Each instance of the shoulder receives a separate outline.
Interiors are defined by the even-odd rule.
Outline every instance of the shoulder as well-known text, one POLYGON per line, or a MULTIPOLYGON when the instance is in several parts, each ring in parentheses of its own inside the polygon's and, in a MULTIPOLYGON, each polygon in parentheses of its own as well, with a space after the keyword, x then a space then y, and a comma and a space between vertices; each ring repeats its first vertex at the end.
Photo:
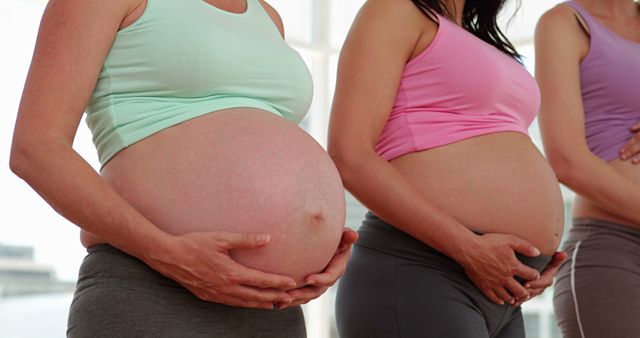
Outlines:
POLYGON ((367 0, 362 7, 360 13, 368 16, 382 19, 389 22, 404 22, 404 26, 411 24, 413 20, 424 21, 426 17, 411 0, 367 0))
POLYGON ((574 32, 580 28, 578 15, 575 10, 567 5, 560 4, 550 9, 542 15, 538 22, 537 28, 537 32, 551 34, 554 32, 561 33, 574 32))
POLYGON ((145 6, 148 0, 113 0, 109 1, 91 0, 49 0, 47 6, 49 8, 56 7, 77 8, 79 12, 89 8, 93 8, 110 9, 115 11, 128 13, 135 10, 136 8, 145 6))
POLYGON ((109 1, 93 0, 49 0, 46 8, 46 12, 54 12, 59 20, 64 20, 77 15, 86 16, 90 18, 94 18, 103 16, 113 18, 118 18, 122 20, 127 16, 139 9, 145 7, 147 2, 153 0, 113 0, 109 1))
POLYGON ((285 33, 284 32, 284 25, 281 17, 274 7, 273 7, 265 1, 263 0, 259 0, 260 3, 271 18, 283 37, 284 37, 285 33))
POLYGON ((535 33, 535 42, 537 55, 552 55, 557 58, 564 58, 573 62, 576 60, 580 61, 587 55, 590 43, 586 27, 583 26, 578 15, 573 8, 561 4, 549 10, 541 16, 538 22, 535 33))
POLYGON ((427 30, 437 30, 437 24, 418 9, 411 0, 367 0, 357 14, 354 25, 362 26, 369 34, 374 34, 388 36, 397 39, 414 41, 427 30))

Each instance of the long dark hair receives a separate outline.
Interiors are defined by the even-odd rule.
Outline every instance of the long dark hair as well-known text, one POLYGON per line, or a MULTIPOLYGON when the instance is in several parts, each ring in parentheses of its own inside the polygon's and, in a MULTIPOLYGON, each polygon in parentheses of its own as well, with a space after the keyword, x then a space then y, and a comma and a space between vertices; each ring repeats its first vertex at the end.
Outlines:
MULTIPOLYGON (((497 23, 497 16, 505 4, 507 0, 466 0, 463 11, 462 22, 462 27, 482 40, 494 46, 498 49, 519 61, 521 60, 521 55, 517 52, 515 48, 500 29, 497 23)), ((430 17, 436 13, 454 20, 454 15, 447 10, 443 0, 411 0, 424 14, 430 17)), ((520 3, 518 1, 518 8, 520 3)))

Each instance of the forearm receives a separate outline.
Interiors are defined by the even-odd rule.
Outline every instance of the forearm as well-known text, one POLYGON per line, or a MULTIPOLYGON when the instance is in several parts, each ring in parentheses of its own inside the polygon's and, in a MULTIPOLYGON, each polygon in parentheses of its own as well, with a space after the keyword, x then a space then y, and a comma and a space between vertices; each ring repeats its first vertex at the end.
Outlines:
POLYGON ((376 155, 362 155, 358 160, 352 160, 338 165, 345 187, 359 200, 374 213, 415 238, 456 260, 463 255, 463 248, 472 244, 476 235, 449 215, 436 207, 428 200, 399 173, 393 166, 376 155), (363 165, 357 163, 367 163, 363 165))
POLYGON ((106 181, 68 145, 44 142, 35 147, 31 147, 28 151, 16 149, 12 151, 11 166, 15 173, 23 179, 59 213, 74 224, 128 253, 144 260, 155 248, 168 245, 171 237, 156 227, 138 212, 108 185, 106 181))
POLYGON ((640 226, 640 185, 632 180, 626 177, 615 169, 592 154, 588 154, 580 158, 556 167, 556 172, 560 181, 578 194, 586 198, 599 207, 611 213, 629 220, 640 226))

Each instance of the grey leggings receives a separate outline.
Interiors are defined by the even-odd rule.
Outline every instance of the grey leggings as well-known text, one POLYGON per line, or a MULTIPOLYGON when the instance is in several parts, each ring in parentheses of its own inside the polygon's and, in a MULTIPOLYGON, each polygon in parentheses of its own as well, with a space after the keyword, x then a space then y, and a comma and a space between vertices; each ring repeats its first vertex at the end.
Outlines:
POLYGON ((153 270, 139 260, 109 245, 97 245, 88 249, 88 254, 82 263, 69 317, 67 336, 73 338, 134 338, 163 338, 246 337, 301 338, 306 336, 303 314, 300 307, 283 310, 265 310, 238 308, 202 301, 178 284, 153 270))
MULTIPOLYGON (((469 280, 461 266, 451 259, 369 213, 359 231, 360 236, 344 276, 339 284, 336 302, 336 315, 338 330, 341 338, 430 338, 524 338, 523 318, 520 309, 509 305, 498 305, 491 302, 469 280)), ((527 259, 524 263, 541 271, 552 258, 546 256, 527 259)))
POLYGON ((640 229, 600 220, 584 218, 575 220, 564 247, 570 258, 561 266, 555 286, 554 303, 557 320, 565 338, 635 338, 640 336, 640 229))

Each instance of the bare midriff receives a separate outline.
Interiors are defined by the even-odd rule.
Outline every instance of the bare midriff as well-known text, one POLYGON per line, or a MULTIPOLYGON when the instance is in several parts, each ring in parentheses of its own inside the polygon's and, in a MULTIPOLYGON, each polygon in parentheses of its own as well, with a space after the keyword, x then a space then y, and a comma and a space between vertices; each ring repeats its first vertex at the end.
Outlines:
MULTIPOLYGON (((578 194, 576 194, 572 208, 572 217, 577 218, 593 218, 632 226, 636 227, 640 225, 633 221, 605 210, 599 207, 584 197, 578 194)), ((623 161, 618 158, 607 163, 621 174, 635 182, 640 183, 640 166, 632 164, 631 161, 623 161)))
MULTIPOLYGON (((341 237, 345 215, 344 191, 336 168, 328 155, 318 143, 298 126, 272 113, 252 108, 233 108, 205 115, 166 129, 143 140, 121 151, 103 167, 102 175, 109 184, 138 211, 159 228, 173 235, 221 230, 237 232, 267 233, 271 235, 271 242, 265 248, 233 251, 231 255, 243 264, 266 271, 289 275, 299 281, 307 274, 321 271, 334 253, 341 237)), ((104 241, 84 231, 82 238, 84 246, 90 246, 104 241)))
POLYGON ((407 154, 390 162, 398 170, 435 205, 475 232, 508 234, 513 235, 528 241, 539 249, 543 254, 550 255, 556 251, 562 236, 564 219, 563 202, 558 182, 550 166, 528 137, 520 133, 510 132, 501 132, 467 139, 462 141, 428 150, 407 154))

